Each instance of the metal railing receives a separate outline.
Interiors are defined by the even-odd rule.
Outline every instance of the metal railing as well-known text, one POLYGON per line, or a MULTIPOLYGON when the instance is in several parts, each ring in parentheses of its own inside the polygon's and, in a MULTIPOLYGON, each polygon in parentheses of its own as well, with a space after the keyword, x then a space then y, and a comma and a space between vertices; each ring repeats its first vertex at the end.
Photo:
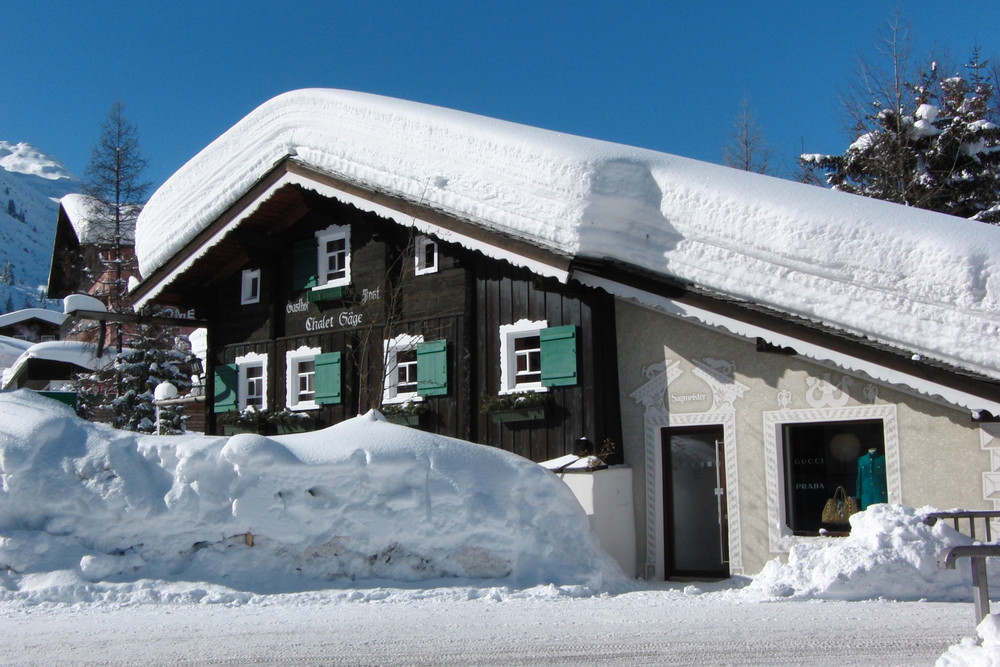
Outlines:
POLYGON ((1000 557, 1000 544, 992 544, 992 535, 991 522, 1000 518, 1000 511, 978 511, 956 510, 930 513, 924 517, 924 524, 933 525, 939 520, 951 520, 955 529, 961 533, 961 520, 967 521, 968 532, 964 533, 977 541, 977 521, 982 525, 985 544, 981 544, 951 547, 942 553, 938 560, 938 567, 944 569, 956 569, 958 558, 970 558, 975 616, 977 626, 990 612, 989 590, 986 563, 987 558, 1000 557))

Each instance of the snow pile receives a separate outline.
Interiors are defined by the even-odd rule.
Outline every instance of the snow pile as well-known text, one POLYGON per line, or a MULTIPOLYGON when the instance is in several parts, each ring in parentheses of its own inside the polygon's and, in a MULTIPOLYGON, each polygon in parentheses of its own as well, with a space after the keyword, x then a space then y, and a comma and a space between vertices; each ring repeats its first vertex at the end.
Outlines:
POLYGON ((288 155, 313 168, 357 184, 454 215, 501 234, 515 235, 564 256, 607 258, 810 319, 1000 378, 1000 347, 994 343, 1000 322, 1000 228, 957 218, 622 145, 576 137, 446 109, 361 93, 316 89, 289 92, 263 104, 188 162, 153 195, 137 222, 137 251, 142 275, 147 278, 288 155))
MULTIPOLYGON (((877 504, 851 517, 851 534, 844 538, 819 539, 792 546, 786 564, 776 559, 768 563, 745 590, 748 595, 769 598, 816 598, 851 600, 884 599, 904 600, 966 601, 971 599, 971 579, 967 566, 952 570, 939 569, 937 563, 938 554, 952 546, 972 544, 973 540, 940 521, 930 527, 921 519, 931 508, 916 509, 899 505, 877 504)), ((992 572, 994 578, 1000 571, 992 572)))
POLYGON ((23 389, 0 395, 0 598, 87 599, 186 592, 213 584, 257 593, 317 589, 368 579, 404 582, 439 580, 488 580, 521 587, 550 584, 605 590, 624 583, 624 576, 598 546, 581 507, 564 484, 543 468, 507 452, 391 425, 374 412, 317 432, 269 438, 246 434, 229 438, 198 436, 144 436, 78 420, 69 409, 23 389))
POLYGON ((951 646, 935 663, 937 667, 967 667, 971 666, 994 667, 1000 664, 1000 615, 990 614, 977 626, 977 638, 964 638, 959 644, 951 646))

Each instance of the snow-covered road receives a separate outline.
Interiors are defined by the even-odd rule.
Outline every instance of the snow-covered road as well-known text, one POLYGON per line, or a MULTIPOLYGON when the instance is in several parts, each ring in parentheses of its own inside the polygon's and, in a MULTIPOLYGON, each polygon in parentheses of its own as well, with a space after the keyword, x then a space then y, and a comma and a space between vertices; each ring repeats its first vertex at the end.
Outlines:
POLYGON ((639 665, 928 665, 964 636, 974 635, 971 603, 798 601, 749 602, 727 592, 687 595, 680 589, 643 591, 614 596, 575 598, 556 594, 507 592, 464 600, 461 591, 428 590, 425 596, 384 590, 269 596, 246 604, 30 605, 0 602, 0 663, 21 665, 136 664, 219 665, 223 664, 408 665, 562 665, 589 663, 639 665))

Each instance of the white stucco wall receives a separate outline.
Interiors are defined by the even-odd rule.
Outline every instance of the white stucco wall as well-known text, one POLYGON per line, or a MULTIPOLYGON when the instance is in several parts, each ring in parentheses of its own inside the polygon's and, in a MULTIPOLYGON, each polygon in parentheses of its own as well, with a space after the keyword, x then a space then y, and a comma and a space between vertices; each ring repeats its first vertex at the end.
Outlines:
POLYGON ((734 573, 755 574, 769 559, 783 555, 794 541, 813 538, 792 537, 784 526, 779 424, 793 422, 881 419, 885 426, 889 502, 943 508, 994 509, 992 495, 1000 494, 1000 453, 1000 438, 993 438, 991 428, 972 423, 969 412, 905 393, 897 388, 797 357, 756 352, 754 340, 746 340, 621 300, 617 301, 618 356, 625 462, 634 469, 633 495, 636 514, 637 572, 649 577, 663 577, 663 509, 659 432, 666 425, 721 424, 725 429, 731 568, 734 573))
POLYGON ((607 469, 590 472, 559 473, 559 477, 569 486, 587 514, 593 531, 597 536, 602 547, 618 562, 625 574, 631 577, 636 577, 636 547, 633 499, 633 477, 631 468, 624 466, 616 466, 607 469))

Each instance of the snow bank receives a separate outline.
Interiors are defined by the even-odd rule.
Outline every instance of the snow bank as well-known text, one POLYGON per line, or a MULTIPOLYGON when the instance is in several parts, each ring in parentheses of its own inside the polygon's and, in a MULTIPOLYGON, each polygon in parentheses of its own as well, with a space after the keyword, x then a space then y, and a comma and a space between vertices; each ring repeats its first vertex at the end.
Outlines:
POLYGON ((958 644, 950 647, 935 663, 937 667, 970 667, 974 666, 989 667, 995 667, 1000 664, 1000 615, 990 614, 977 626, 977 638, 965 638, 958 644))
POLYGON ((246 434, 229 438, 198 436, 141 436, 78 420, 70 410, 26 390, 0 394, 0 600, 32 596, 59 601, 114 596, 185 594, 213 585, 260 593, 325 588, 359 580, 388 580, 397 582, 481 580, 521 587, 548 584, 585 587, 596 591, 623 584, 624 576, 596 544, 584 512, 565 485, 543 468, 510 453, 388 424, 375 412, 318 432, 269 438, 246 434))
MULTIPOLYGON (((814 598, 852 600, 883 599, 901 600, 966 601, 971 599, 971 579, 967 566, 952 570, 938 569, 937 555, 950 546, 973 544, 972 540, 939 520, 934 526, 924 525, 922 518, 931 508, 916 509, 899 505, 877 504, 851 517, 851 533, 849 537, 818 539, 792 546, 786 562, 775 560, 768 563, 745 590, 748 595, 769 598, 814 598)), ((996 577, 1000 570, 994 572, 991 565, 991 577, 996 577)))
POLYGON ((984 224, 641 149, 557 133, 441 108, 361 93, 314 89, 289 92, 264 103, 198 154, 156 191, 139 218, 136 245, 142 275, 148 277, 286 156, 348 181, 446 212, 501 233, 519 236, 557 253, 592 258, 608 258, 803 317, 1000 378, 1000 346, 994 344, 1000 323, 1000 228, 984 224))

